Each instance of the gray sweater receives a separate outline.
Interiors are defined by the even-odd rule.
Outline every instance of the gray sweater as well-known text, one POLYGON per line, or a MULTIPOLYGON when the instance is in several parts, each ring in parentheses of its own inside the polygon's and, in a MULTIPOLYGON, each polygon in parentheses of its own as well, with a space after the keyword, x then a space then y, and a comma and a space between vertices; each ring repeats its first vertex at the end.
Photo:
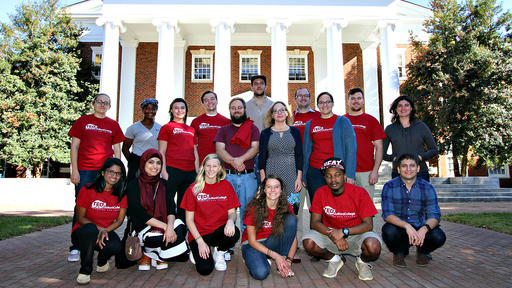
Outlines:
MULTIPOLYGON (((399 158, 403 154, 408 153, 414 155, 421 156, 422 160, 420 163, 420 172, 428 172, 428 168, 425 162, 426 161, 438 155, 438 149, 431 132, 427 125, 421 121, 414 119, 409 127, 405 128, 401 125, 400 121, 398 121, 389 125, 385 128, 386 139, 384 139, 384 160, 388 161, 392 161, 399 158), (392 154, 387 154, 388 147, 391 142, 392 148, 392 154)), ((396 171, 396 163, 393 163, 393 171, 396 171)))

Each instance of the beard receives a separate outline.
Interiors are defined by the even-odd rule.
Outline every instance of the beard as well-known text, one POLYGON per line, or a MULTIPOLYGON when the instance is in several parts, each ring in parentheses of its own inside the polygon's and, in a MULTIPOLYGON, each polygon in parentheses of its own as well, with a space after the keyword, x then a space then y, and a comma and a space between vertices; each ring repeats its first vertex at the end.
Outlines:
POLYGON ((341 185, 339 188, 335 189, 334 189, 330 187, 329 187, 331 190, 332 195, 335 197, 342 195, 344 191, 344 185, 341 185))
POLYGON ((230 115, 231 120, 233 124, 241 124, 247 120, 247 116, 245 112, 244 113, 242 116, 236 117, 232 115, 230 115))
POLYGON ((362 110, 362 106, 361 106, 358 108, 350 107, 350 111, 351 110, 355 112, 358 112, 362 110))
POLYGON ((265 91, 261 92, 263 93, 259 93, 255 91, 253 92, 254 96, 259 97, 264 96, 265 95, 265 91))

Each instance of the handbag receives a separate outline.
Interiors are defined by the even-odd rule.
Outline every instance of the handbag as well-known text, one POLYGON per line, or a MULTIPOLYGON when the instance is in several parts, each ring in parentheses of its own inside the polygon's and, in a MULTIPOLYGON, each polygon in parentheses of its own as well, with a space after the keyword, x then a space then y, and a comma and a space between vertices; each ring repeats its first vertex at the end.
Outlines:
POLYGON ((139 237, 137 236, 135 231, 132 231, 130 235, 127 236, 125 246, 125 253, 127 260, 132 261, 136 261, 142 258, 142 249, 139 237))

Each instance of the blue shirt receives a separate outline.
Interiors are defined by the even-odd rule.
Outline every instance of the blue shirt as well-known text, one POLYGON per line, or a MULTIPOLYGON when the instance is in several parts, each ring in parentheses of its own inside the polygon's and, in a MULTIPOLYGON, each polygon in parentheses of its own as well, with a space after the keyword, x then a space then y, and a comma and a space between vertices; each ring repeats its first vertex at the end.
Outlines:
POLYGON ((384 185, 381 196, 382 198, 382 216, 384 220, 390 215, 394 215, 418 229, 425 224, 426 219, 434 218, 440 221, 441 212, 438 203, 436 192, 433 186, 428 182, 418 177, 409 191, 400 176, 389 181, 384 185))

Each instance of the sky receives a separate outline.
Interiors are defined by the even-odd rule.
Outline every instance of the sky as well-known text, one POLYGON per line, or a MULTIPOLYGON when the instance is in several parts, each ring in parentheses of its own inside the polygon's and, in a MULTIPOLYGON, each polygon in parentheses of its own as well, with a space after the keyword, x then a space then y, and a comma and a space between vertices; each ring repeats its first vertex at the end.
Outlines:
MULTIPOLYGON (((6 23, 9 19, 9 15, 14 14, 16 6, 29 2, 31 0, 0 0, 0 22, 6 23)), ((502 8, 512 11, 512 0, 502 0, 502 8)), ((409 2, 415 3, 427 7, 429 4, 430 0, 409 0, 409 2)), ((61 0, 61 3, 63 6, 72 4, 83 1, 81 0, 61 0)), ((460 0, 461 3, 464 0, 460 0)))

